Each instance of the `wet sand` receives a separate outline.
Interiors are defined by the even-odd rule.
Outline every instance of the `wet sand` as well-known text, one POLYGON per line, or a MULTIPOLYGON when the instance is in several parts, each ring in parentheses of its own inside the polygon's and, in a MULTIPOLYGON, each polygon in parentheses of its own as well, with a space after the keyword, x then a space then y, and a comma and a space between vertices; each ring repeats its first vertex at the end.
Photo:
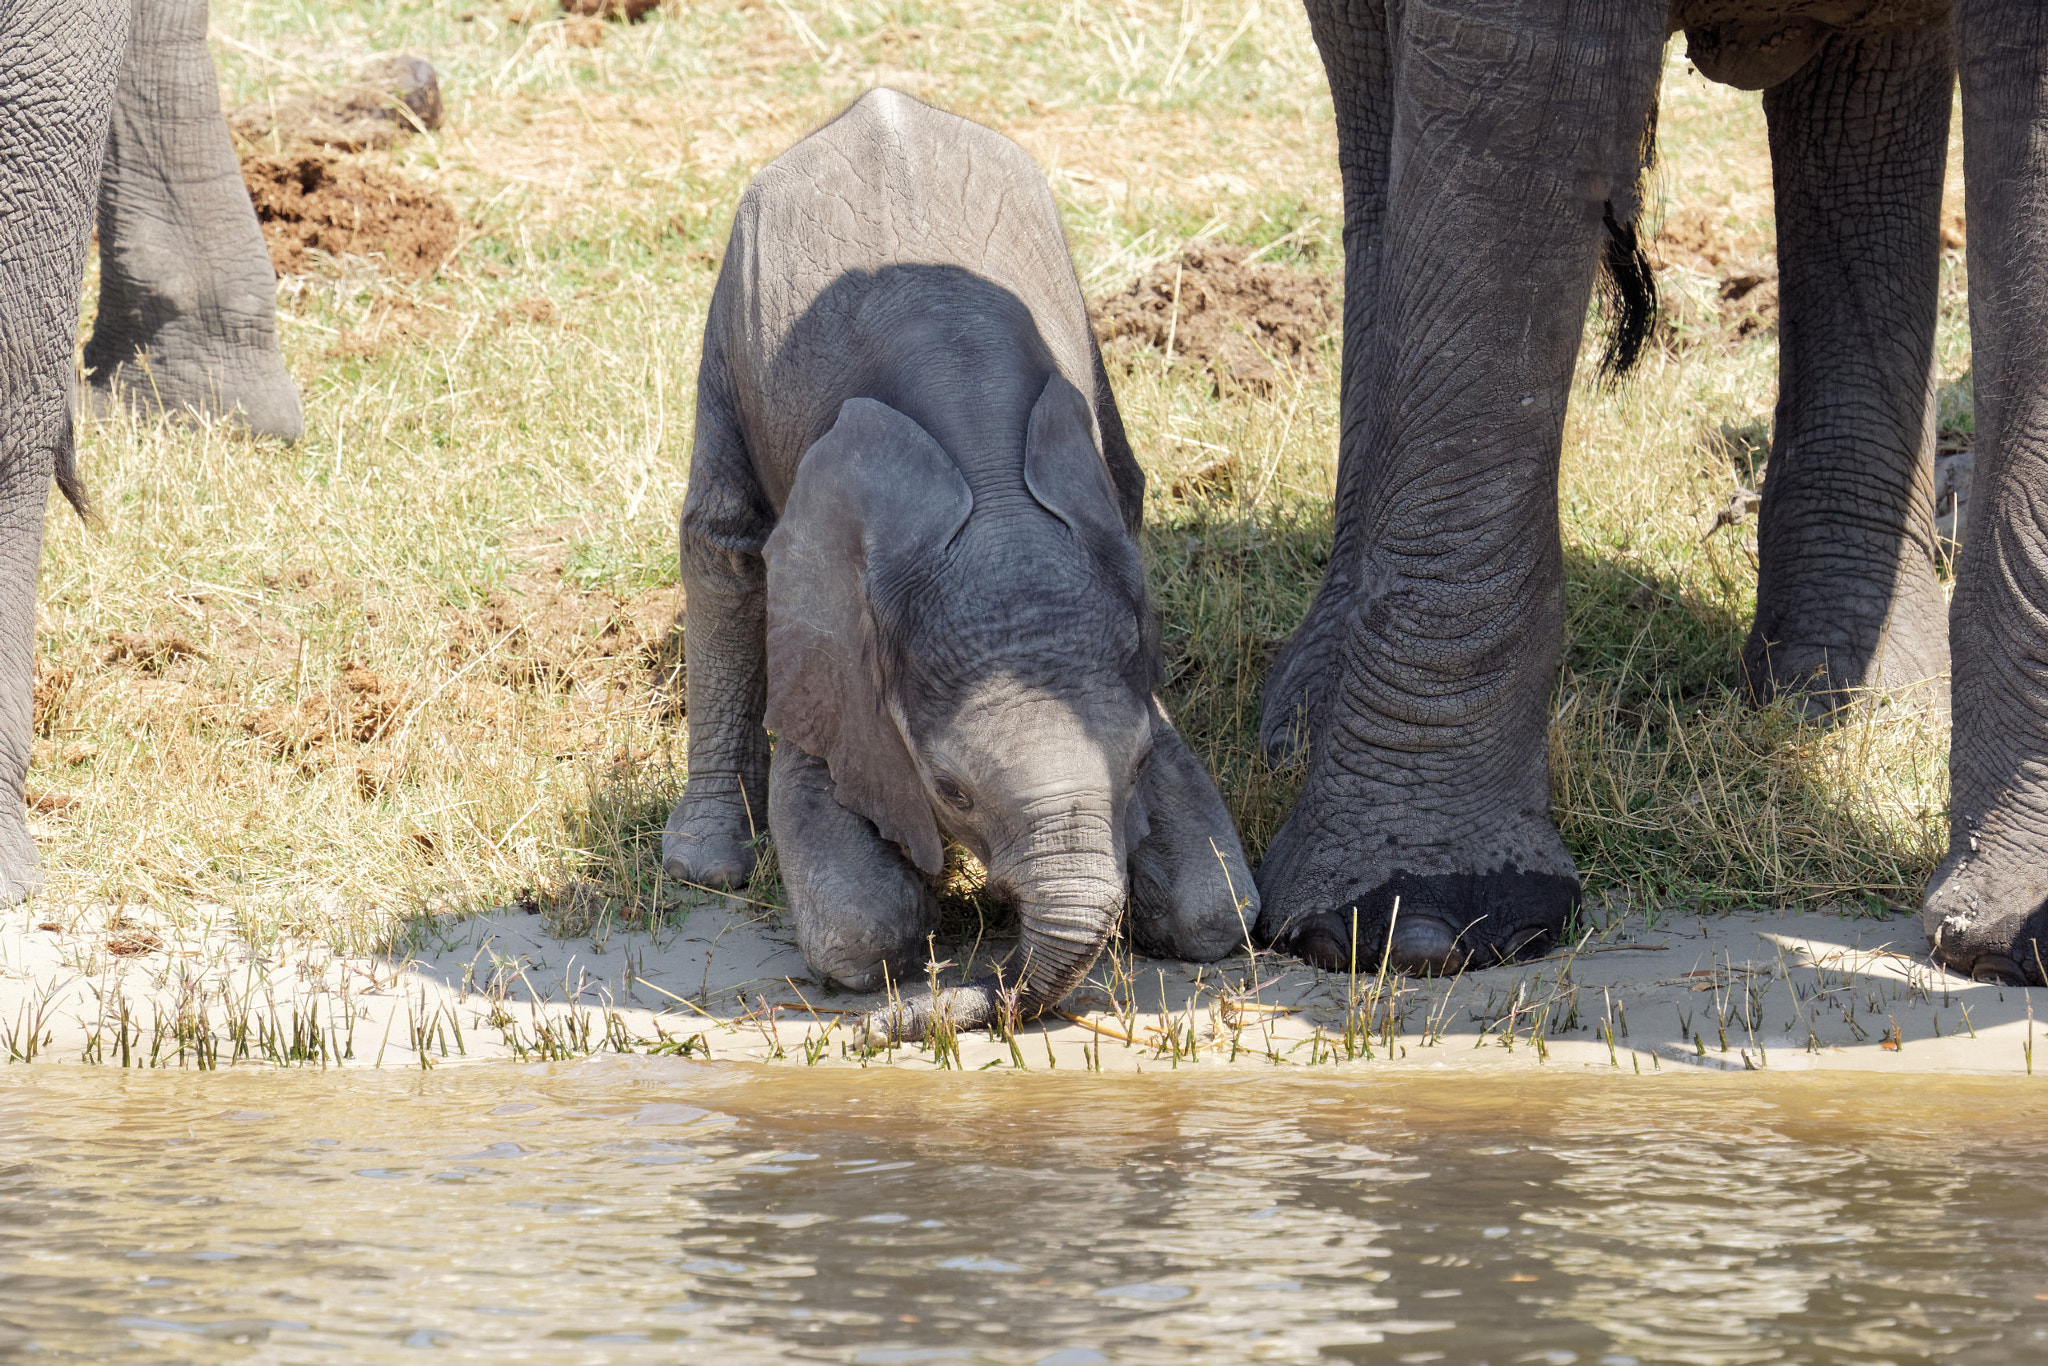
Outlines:
MULTIPOLYGON (((544 934, 540 917, 513 911, 440 924, 444 937, 407 958, 353 957, 284 944, 260 953, 231 933, 229 916, 190 931, 101 911, 19 907, 0 914, 0 1059, 138 1066, 270 1065, 436 1067, 490 1059, 556 1060, 617 1051, 805 1066, 1117 1071, 1232 1069, 1845 1070, 2031 1074, 2036 1030, 2031 992, 1965 981, 1932 965, 1913 918, 1858 919, 1822 913, 1626 916, 1539 960, 1436 980, 1324 973, 1265 952, 1209 965, 1106 957, 1058 1013, 1021 1027, 1010 1040, 975 1032, 944 1043, 865 1050, 855 1042, 855 1020, 887 997, 839 994, 810 979, 790 937, 771 914, 727 898, 701 905, 656 929, 561 941, 544 934)), ((941 946, 947 982, 1002 955, 1005 942, 941 946)))

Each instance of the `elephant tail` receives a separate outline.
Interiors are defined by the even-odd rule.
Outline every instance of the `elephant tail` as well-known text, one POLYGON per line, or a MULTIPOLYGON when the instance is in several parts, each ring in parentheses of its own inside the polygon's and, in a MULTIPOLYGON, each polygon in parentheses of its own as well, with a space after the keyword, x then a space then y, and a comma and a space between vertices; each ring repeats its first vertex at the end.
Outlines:
POLYGON ((1657 329, 1658 301, 1654 272, 1638 237, 1636 220, 1618 220, 1611 202, 1605 206, 1603 220, 1607 235, 1602 264, 1606 310, 1609 321, 1609 332, 1601 366, 1602 379, 1611 384, 1621 381, 1634 367, 1657 329))
POLYGON ((76 464, 73 422, 68 403, 62 421, 62 428, 54 450, 53 473, 57 487, 81 519, 90 519, 92 510, 89 498, 76 464))
POLYGON ((1602 380, 1611 385, 1628 376, 1657 331, 1659 313, 1655 275, 1638 233, 1646 198, 1646 183, 1655 159, 1657 108, 1654 98, 1639 140, 1636 178, 1620 201, 1609 199, 1603 206, 1603 222, 1607 235, 1601 263, 1604 310, 1610 327, 1601 366, 1602 380))

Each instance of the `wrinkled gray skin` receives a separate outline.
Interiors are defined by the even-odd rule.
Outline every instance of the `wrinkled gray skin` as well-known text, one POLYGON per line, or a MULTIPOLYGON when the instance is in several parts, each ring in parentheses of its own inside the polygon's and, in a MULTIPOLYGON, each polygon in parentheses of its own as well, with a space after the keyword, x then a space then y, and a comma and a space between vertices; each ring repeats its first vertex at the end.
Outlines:
POLYGON ((1562 421, 1606 216, 1631 226, 1665 39, 1679 30, 1704 75, 1766 93, 1781 267, 1781 390, 1759 533, 1759 605, 1741 667, 1760 700, 1791 691, 1825 714, 1864 688, 1898 689, 1954 716, 1952 852, 1927 889, 1926 924, 1940 961, 1978 976, 2039 981, 2048 909, 2048 256, 2048 7, 2026 0, 1678 0, 1436 0, 1307 0, 1334 92, 1346 202, 1346 315, 1337 527, 1326 581, 1269 679, 1261 739, 1276 757, 1308 741, 1307 783, 1263 861, 1261 934, 1327 967, 1347 962, 1354 914, 1367 961, 1389 940, 1394 964, 1421 973, 1507 957, 1554 936, 1579 894, 1575 868, 1548 815, 1547 700, 1561 648, 1563 581, 1556 498, 1562 421), (1938 215, 1953 86, 1961 68, 1978 447, 1970 526, 1952 608, 1945 610, 1934 568, 1932 349, 1938 277, 1938 215))
POLYGON ((1039 1013, 1076 987, 1120 920, 1144 952, 1210 961, 1245 943, 1257 910, 1240 845, 1213 784, 1154 699, 1159 653, 1135 538, 1143 487, 1106 382, 1049 188, 1024 151, 986 129, 887 90, 872 92, 764 169, 742 198, 707 322, 690 484, 680 528, 687 601, 689 783, 664 836, 670 874, 721 889, 747 880, 762 819, 772 831, 799 944, 813 971, 854 990, 922 982, 946 837, 966 846, 1020 911, 1021 945, 994 977, 932 997, 915 996, 870 1024, 879 1036, 918 1037, 939 1009, 960 1029, 1039 1013), (778 738, 771 764, 762 719, 778 738))
POLYGON ((208 416, 240 411, 259 429, 295 438, 300 429, 297 395, 283 369, 274 334, 274 277, 229 144, 204 43, 204 0, 115 0, 23 0, 0 9, 0 902, 16 902, 42 886, 41 867, 25 823, 24 783, 31 742, 34 598, 44 511, 53 474, 80 506, 84 497, 72 465, 72 361, 87 243, 97 205, 102 243, 102 306, 88 355, 95 395, 121 396, 152 410, 191 407, 208 416))

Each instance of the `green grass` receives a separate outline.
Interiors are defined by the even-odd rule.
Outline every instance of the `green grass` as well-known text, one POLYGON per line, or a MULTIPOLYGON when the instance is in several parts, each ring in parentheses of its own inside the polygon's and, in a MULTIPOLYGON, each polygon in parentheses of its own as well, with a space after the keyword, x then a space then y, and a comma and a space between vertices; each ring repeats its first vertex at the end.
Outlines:
MULTIPOLYGON (((365 262, 329 263, 284 283, 280 308, 288 360, 305 393, 309 434, 296 448, 118 419, 85 432, 81 460, 104 516, 94 527, 52 510, 39 646, 46 695, 30 790, 74 799, 36 822, 56 899, 230 905, 257 937, 287 930, 357 947, 385 941, 395 926, 534 895, 568 932, 675 902, 658 877, 658 826, 681 785, 682 735, 662 663, 702 319, 732 203, 757 168, 868 85, 887 81, 1012 133, 1046 166, 1090 293, 1118 290, 1193 234, 1277 247, 1271 259, 1334 269, 1341 219, 1328 93, 1298 8, 1271 2, 1220 9, 1086 0, 1062 4, 681 4, 583 48, 559 21, 509 23, 521 2, 216 0, 215 48, 229 105, 337 77, 373 51, 415 51, 441 69, 448 126, 378 157, 441 190, 470 227, 457 257, 426 282, 404 284, 365 262), (277 715, 318 736, 297 749, 275 741, 277 715), (154 645, 111 663, 123 633, 154 645)), ((1733 663, 1754 595, 1753 523, 1702 534, 1766 449, 1776 361, 1771 335, 1735 340, 1695 326, 1618 391, 1576 389, 1563 470, 1569 637, 1552 743, 1558 818, 1594 893, 1648 906, 1911 901, 1942 844, 1945 736, 1883 710, 1828 734, 1735 700, 1733 663)), ((1171 707, 1216 771, 1255 858, 1290 802, 1299 775, 1265 768, 1254 745, 1262 672, 1312 594, 1328 541, 1338 407, 1333 342, 1318 374, 1296 373, 1277 395, 1216 397, 1206 376, 1156 359, 1114 376, 1125 419, 1149 477, 1147 551, 1164 623, 1171 707), (1175 500, 1173 481, 1226 453, 1237 463, 1230 490, 1175 500)), ((1731 227, 1769 240, 1768 178, 1756 97, 1709 87, 1675 64, 1666 83, 1662 202, 1725 205, 1731 227)), ((1940 348, 1945 426, 1967 430, 1967 350, 1959 280, 1948 280, 1940 348)), ((980 915, 965 877, 957 915, 980 915)), ((755 894, 774 900, 771 859, 755 894)))

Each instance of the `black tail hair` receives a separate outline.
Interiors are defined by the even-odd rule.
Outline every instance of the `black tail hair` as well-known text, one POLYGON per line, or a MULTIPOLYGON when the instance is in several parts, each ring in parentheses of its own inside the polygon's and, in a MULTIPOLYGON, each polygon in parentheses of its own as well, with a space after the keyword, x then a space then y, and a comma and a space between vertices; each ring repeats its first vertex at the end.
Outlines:
POLYGON ((1657 330, 1659 315, 1655 276, 1639 238, 1649 174, 1655 163, 1658 104, 1653 97, 1639 141, 1638 171, 1635 183, 1629 189, 1624 213, 1618 216, 1612 198, 1603 205, 1603 222, 1607 235, 1601 266, 1603 300, 1610 330, 1601 366, 1602 381, 1610 386, 1619 382, 1632 370, 1657 330))
POLYGON ((1617 220, 1611 202, 1604 206, 1603 222, 1608 235, 1602 262, 1603 290, 1610 329, 1601 365, 1602 380, 1610 385, 1619 382, 1632 370, 1655 332, 1658 319, 1658 299, 1654 273, 1638 238, 1636 223, 1617 220))

